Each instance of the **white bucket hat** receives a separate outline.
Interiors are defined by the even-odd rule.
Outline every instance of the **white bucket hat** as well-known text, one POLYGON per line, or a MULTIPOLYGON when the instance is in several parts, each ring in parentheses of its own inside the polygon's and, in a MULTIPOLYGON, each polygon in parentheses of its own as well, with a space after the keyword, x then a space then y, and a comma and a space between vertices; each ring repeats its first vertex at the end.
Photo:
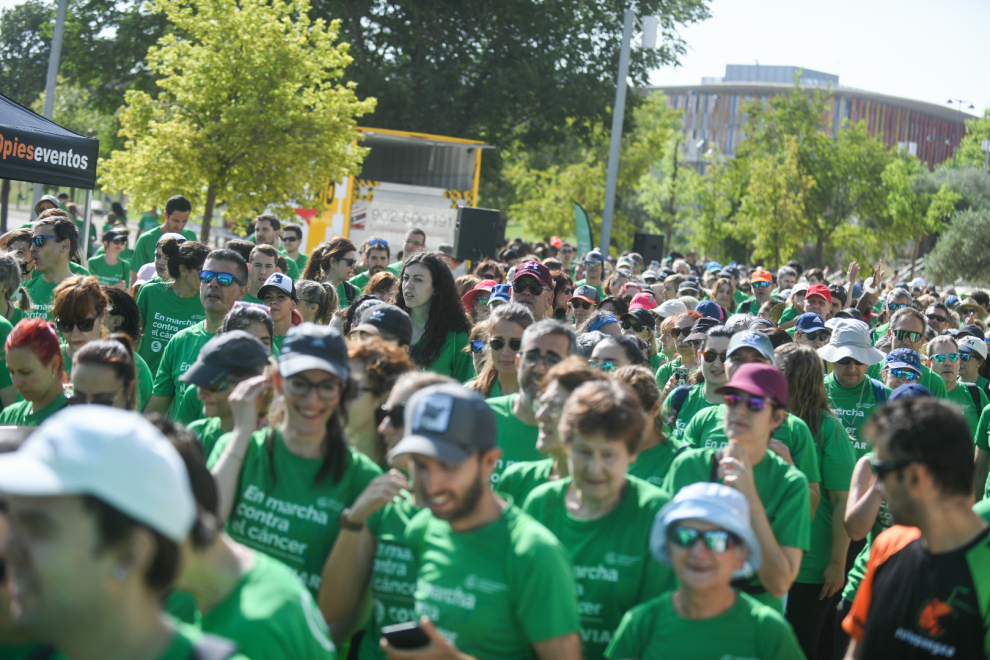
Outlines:
POLYGON ((863 364, 871 365, 883 362, 886 356, 883 352, 873 347, 870 338, 870 327, 865 323, 855 319, 832 319, 825 325, 833 330, 829 343, 817 350, 820 357, 826 361, 834 363, 848 356, 863 364))

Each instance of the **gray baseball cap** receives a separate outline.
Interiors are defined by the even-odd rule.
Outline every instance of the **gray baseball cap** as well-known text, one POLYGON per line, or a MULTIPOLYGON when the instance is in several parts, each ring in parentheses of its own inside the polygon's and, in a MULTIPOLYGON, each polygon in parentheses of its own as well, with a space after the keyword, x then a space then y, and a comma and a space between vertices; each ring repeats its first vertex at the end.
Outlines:
POLYGON ((349 376, 349 365, 346 342, 339 330, 309 322, 305 322, 289 329, 279 355, 279 372, 282 377, 290 377, 306 370, 314 369, 328 372, 345 381, 349 376))
POLYGON ((180 382, 187 383, 202 387, 211 387, 221 382, 231 372, 237 370, 261 374, 268 363, 268 351, 262 342, 253 335, 243 330, 234 330, 213 337, 203 347, 193 365, 179 377, 180 382))
POLYGON ((404 454, 417 454, 455 465, 462 463, 475 452, 494 448, 497 444, 497 421, 490 407, 480 395, 457 384, 440 384, 425 388, 415 393, 406 406, 404 436, 388 455, 389 460, 404 454))

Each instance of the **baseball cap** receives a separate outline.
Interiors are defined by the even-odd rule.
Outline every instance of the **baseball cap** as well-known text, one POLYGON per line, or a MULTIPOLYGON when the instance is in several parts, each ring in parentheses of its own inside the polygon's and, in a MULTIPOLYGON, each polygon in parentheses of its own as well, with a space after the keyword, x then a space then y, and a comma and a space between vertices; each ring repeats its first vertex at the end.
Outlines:
POLYGON ((182 244, 188 241, 186 237, 179 233, 172 232, 168 232, 161 235, 156 243, 156 246, 161 243, 165 240, 170 239, 175 239, 178 244, 182 244))
POLYGON ((725 318, 724 310, 716 303, 712 301, 703 301, 696 306, 695 311, 699 313, 704 317, 712 318, 720 322, 723 322, 725 318))
POLYGON ((949 295, 944 301, 947 306, 954 309, 957 304, 961 303, 959 297, 955 295, 949 295))
POLYGON ((972 336, 966 336, 957 339, 957 344, 960 351, 964 351, 972 354, 974 353, 979 355, 982 359, 986 360, 988 353, 988 348, 985 341, 972 336))
POLYGON ((651 292, 642 292, 635 295, 629 305, 629 310, 640 309, 644 309, 649 310, 657 308, 657 304, 651 292))
POLYGON ((731 338, 726 352, 727 356, 731 356, 735 351, 741 348, 750 348, 755 350, 768 360, 773 361, 774 357, 774 350, 772 344, 767 336, 763 333, 751 330, 735 333, 731 338))
POLYGON ((807 292, 811 285, 805 280, 801 280, 794 285, 790 291, 791 295, 795 293, 803 292, 807 292))
POLYGON ((679 285, 678 290, 678 294, 686 293, 690 292, 697 293, 700 291, 700 286, 697 282, 690 280, 685 280, 679 285))
POLYGON ((372 307, 362 312, 357 321, 352 327, 352 331, 362 331, 377 335, 386 340, 393 340, 402 345, 407 346, 411 344, 413 332, 411 318, 404 310, 392 304, 384 303, 372 307))
POLYGON ((751 274, 750 281, 753 282, 765 282, 772 283, 773 279, 771 273, 763 269, 757 269, 751 274))
POLYGON ((262 342, 253 335, 243 330, 233 330, 214 337, 207 342, 200 351, 196 361, 179 378, 180 382, 202 387, 211 387, 221 382, 231 371, 238 370, 261 373, 268 363, 268 351, 262 342))
POLYGON ((715 390, 719 394, 724 394, 732 390, 737 390, 756 396, 774 399, 780 406, 786 406, 788 394, 788 383, 783 373, 773 365, 752 362, 741 365, 735 369, 728 382, 715 390))
POLYGON ((142 284, 147 282, 157 276, 157 272, 155 268, 155 264, 152 262, 142 266, 137 273, 135 284, 142 284))
POLYGON ((448 383, 430 386, 416 392, 406 405, 405 414, 404 436, 388 454, 390 460, 404 454, 417 454, 436 459, 448 464, 460 465, 475 452, 495 448, 497 443, 497 421, 491 408, 480 395, 457 384, 448 383))
POLYGON ((646 308, 637 308, 635 309, 631 309, 619 318, 623 321, 628 320, 645 326, 651 330, 654 330, 656 322, 654 317, 646 308))
POLYGON ((844 306, 848 298, 847 293, 845 287, 837 284, 832 284, 828 288, 833 300, 838 299, 844 306))
POLYGON ((668 318, 687 311, 686 305, 680 300, 675 299, 666 301, 658 306, 655 311, 655 313, 663 318, 668 318))
POLYGON ((196 508, 185 465, 179 454, 159 430, 138 414, 106 406, 85 405, 64 408, 43 423, 17 451, 0 455, 0 492, 29 497, 48 497, 70 495, 90 495, 176 542, 180 542, 192 528, 196 515, 196 508))
POLYGON ((922 397, 934 397, 929 389, 919 383, 909 382, 901 385, 894 389, 888 397, 888 402, 901 398, 922 397))
POLYGON ((642 276, 643 280, 648 282, 651 279, 655 281, 658 280, 658 273, 651 269, 643 271, 642 276))
POLYGON ((813 332, 827 329, 821 316, 815 313, 805 313, 797 317, 796 322, 796 330, 805 333, 813 332))
POLYGON ((514 276, 512 281, 514 282, 525 276, 533 276, 543 287, 553 288, 553 282, 548 267, 539 262, 530 260, 517 265, 514 276))
POLYGON ((594 286, 588 285, 581 285, 576 288, 572 296, 569 300, 580 299, 590 303, 596 305, 600 302, 600 296, 598 291, 594 286))
POLYGON ((722 324, 720 320, 705 316, 704 316, 701 318, 697 319, 691 328, 691 332, 685 340, 686 341, 704 340, 707 336, 707 331, 711 328, 722 324))
POLYGON ((893 369, 897 368, 910 370, 922 376, 920 356, 917 352, 907 348, 899 348, 891 351, 886 357, 884 364, 884 369, 893 369))
POLYGON ((715 261, 710 261, 706 266, 707 271, 717 272, 722 270, 721 264, 715 261))
POLYGON ((495 280, 486 279, 481 281, 471 290, 466 293, 462 297, 462 302, 466 310, 471 310, 473 306, 476 296, 480 293, 490 293, 494 287, 498 284, 495 280))
POLYGON ((924 279, 920 277, 915 277, 910 283, 911 288, 917 287, 925 287, 926 283, 924 279))
POLYGON ((748 329, 760 332, 768 332, 773 330, 777 327, 772 321, 761 317, 756 317, 748 324, 748 329))
POLYGON ((293 282, 289 277, 281 273, 276 272, 267 278, 263 286, 259 288, 257 297, 263 300, 267 292, 279 291, 288 295, 295 301, 298 300, 293 282))
POLYGON ((60 205, 58 198, 49 194, 47 194, 42 196, 34 206, 34 212, 37 216, 43 212, 40 207, 42 202, 47 201, 53 203, 59 209, 60 205))
POLYGON ((129 237, 129 231, 125 228, 120 228, 115 226, 102 234, 101 242, 109 242, 114 240, 120 236, 129 237))
POLYGON ((863 364, 870 365, 882 362, 886 357, 884 353, 873 346, 870 340, 870 327, 865 322, 854 319, 838 319, 831 319, 826 327, 830 327, 832 331, 829 343, 817 350, 820 357, 828 362, 837 362, 843 358, 850 357, 863 364))
POLYGON ((603 262, 603 258, 601 252, 598 250, 590 250, 583 256, 583 261, 594 261, 603 262))
POLYGON ((822 284, 817 284, 809 287, 806 293, 806 299, 816 295, 823 297, 827 301, 831 303, 832 297, 828 287, 822 284))
POLYGON ((984 331, 978 325, 974 324, 968 324, 962 326, 959 330, 959 334, 965 333, 973 336, 978 338, 982 340, 986 339, 984 331))
POLYGON ((653 556, 660 563, 671 565, 667 544, 667 530, 674 523, 685 520, 702 520, 732 533, 744 543, 749 551, 749 556, 743 567, 733 573, 733 578, 745 578, 755 573, 761 565, 761 552, 759 543, 751 527, 749 506, 744 496, 734 488, 713 482, 698 482, 682 488, 673 499, 658 512, 650 532, 650 549, 653 556))
POLYGON ((310 322, 305 322, 290 328, 283 343, 278 360, 279 372, 282 377, 290 377, 306 370, 315 369, 328 372, 346 381, 350 373, 346 343, 340 331, 334 328, 323 326, 310 322))
POLYGON ((511 285, 507 284, 497 284, 492 289, 489 296, 488 304, 491 305, 494 303, 506 303, 511 301, 511 285))

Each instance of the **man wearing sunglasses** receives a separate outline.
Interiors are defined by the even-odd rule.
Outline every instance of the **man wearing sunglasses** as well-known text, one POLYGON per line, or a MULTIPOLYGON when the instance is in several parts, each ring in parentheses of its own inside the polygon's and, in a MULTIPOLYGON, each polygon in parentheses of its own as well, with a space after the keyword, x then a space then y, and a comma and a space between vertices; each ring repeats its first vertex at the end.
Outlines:
POLYGON ((155 248, 160 238, 167 233, 177 233, 192 241, 197 240, 195 233, 185 228, 191 213, 191 202, 182 195, 176 195, 167 200, 162 224, 156 228, 141 234, 136 243, 131 261, 130 285, 133 285, 137 277, 137 273, 143 265, 154 262, 155 248))
POLYGON ((543 319, 529 326, 523 333, 521 344, 516 354, 516 369, 519 392, 486 400, 495 414, 498 427, 498 445, 502 453, 492 474, 492 484, 498 482, 504 469, 517 462, 539 460, 543 458, 536 448, 538 429, 536 414, 536 402, 539 395, 543 377, 549 369, 570 355, 577 354, 576 336, 569 327, 558 321, 543 319))
POLYGON ((512 284, 511 302, 520 304, 528 308, 532 313, 535 320, 540 320, 546 318, 552 301, 553 289, 553 281, 548 268, 538 261, 533 260, 524 262, 516 268, 512 284))
MULTIPOLYGON (((990 402, 985 394, 976 384, 963 382, 959 377, 963 354, 957 341, 951 335, 940 335, 929 342, 927 349, 927 362, 930 369, 943 380, 947 393, 947 399, 955 404, 963 414, 970 428, 970 432, 976 437, 979 419, 983 410, 990 402)), ((966 353, 967 362, 972 354, 966 353)))
POLYGON ((946 324, 949 317, 948 312, 948 308, 942 303, 935 303, 927 309, 926 316, 928 324, 937 334, 941 334, 947 328, 946 324))
POLYGON ((739 304, 735 313, 744 313, 749 314, 755 317, 759 315, 759 311, 764 304, 771 300, 771 290, 773 286, 773 279, 771 273, 759 267, 751 274, 750 281, 752 288, 752 295, 739 304))
POLYGON ((832 332, 825 325, 823 319, 818 313, 805 313, 797 317, 794 336, 795 342, 801 345, 809 346, 817 350, 827 344, 832 332))
POLYGON ((377 237, 371 237, 365 242, 363 251, 361 255, 361 260, 364 270, 351 278, 350 282, 358 291, 362 291, 367 284, 374 275, 387 269, 390 261, 390 247, 387 240, 377 237))
MULTIPOLYGON (((926 337, 925 333, 928 327, 926 319, 921 313, 909 305, 898 309, 891 316, 889 327, 886 332, 890 336, 892 349, 905 348, 920 353, 925 343, 926 337)), ((936 398, 943 399, 947 398, 947 391, 943 380, 929 368, 925 364, 920 365, 921 377, 920 384, 928 389, 936 398)), ((880 378, 881 365, 872 366, 868 373, 872 378, 880 378)))
POLYGON ((578 287, 586 284, 592 286, 598 291, 600 299, 605 297, 605 293, 603 287, 604 265, 604 260, 602 254, 599 250, 592 250, 585 254, 582 263, 585 278, 574 283, 578 287))
POLYGON ((901 309, 911 307, 911 295, 905 288, 895 288, 887 295, 887 299, 884 304, 883 308, 887 315, 887 322, 877 327, 874 335, 875 341, 887 333, 894 314, 901 309))
MULTIPOLYGON (((145 413, 156 412, 176 420, 179 411, 174 402, 179 401, 188 385, 179 379, 197 359, 203 346, 218 333, 224 319, 236 301, 242 300, 247 292, 248 270, 247 264, 241 255, 229 249, 224 248, 211 251, 207 257, 200 272, 200 298, 204 308, 205 320, 177 332, 166 345, 154 381, 151 400, 145 409, 145 413)), ((186 423, 194 420, 177 420, 186 423)))
POLYGON ((883 495, 895 525, 877 536, 872 545, 868 567, 842 628, 853 638, 846 658, 890 659, 947 657, 962 658, 984 658, 988 631, 987 571, 983 568, 990 563, 990 527, 972 508, 973 449, 966 425, 958 411, 944 402, 925 397, 894 400, 874 417, 867 430, 875 448, 872 463, 877 488, 883 495))
POLYGON ((285 256, 295 262, 300 274, 304 271, 309 256, 301 251, 302 245, 302 232, 301 228, 295 225, 285 225, 282 230, 282 234, 281 238, 285 256))
POLYGON ((601 299, 598 289, 590 285, 581 285, 576 288, 572 296, 568 301, 568 305, 573 309, 574 320, 575 326, 580 326, 595 310, 601 299))
POLYGON ((70 268, 70 258, 79 248, 79 234, 75 223, 63 210, 53 209, 44 212, 32 228, 30 251, 35 263, 35 271, 38 275, 24 284, 34 304, 29 316, 52 321, 53 296, 55 288, 65 279, 72 276, 73 272, 70 268))

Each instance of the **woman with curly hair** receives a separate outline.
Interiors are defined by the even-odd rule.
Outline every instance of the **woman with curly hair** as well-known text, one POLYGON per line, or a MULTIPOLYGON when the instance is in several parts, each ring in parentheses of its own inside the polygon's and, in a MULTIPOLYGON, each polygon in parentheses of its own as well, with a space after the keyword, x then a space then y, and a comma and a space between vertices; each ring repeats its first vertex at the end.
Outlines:
POLYGON ((376 339, 352 341, 348 342, 348 354, 351 370, 351 376, 356 386, 353 395, 345 401, 347 412, 347 434, 349 444, 383 468, 387 469, 386 453, 388 448, 378 429, 379 421, 376 414, 388 398, 391 391, 400 376, 413 370, 414 366, 407 356, 405 351, 393 342, 383 341, 376 339))
POLYGON ((401 294, 396 304, 411 315, 413 327, 413 338, 410 356, 418 368, 451 376, 463 383, 475 376, 473 361, 469 353, 462 351, 468 344, 471 323, 458 296, 453 276, 442 255, 431 252, 420 252, 407 257, 400 272, 401 294))
POLYGON ((514 393, 519 389, 516 366, 517 356, 524 330, 534 322, 533 315, 527 307, 517 303, 508 303, 495 309, 488 320, 489 331, 487 335, 488 353, 489 358, 479 376, 466 386, 477 392, 487 399, 514 393))
POLYGON ((386 270, 372 276, 367 283, 361 293, 371 295, 384 301, 392 304, 398 296, 399 288, 399 280, 397 276, 386 270))

